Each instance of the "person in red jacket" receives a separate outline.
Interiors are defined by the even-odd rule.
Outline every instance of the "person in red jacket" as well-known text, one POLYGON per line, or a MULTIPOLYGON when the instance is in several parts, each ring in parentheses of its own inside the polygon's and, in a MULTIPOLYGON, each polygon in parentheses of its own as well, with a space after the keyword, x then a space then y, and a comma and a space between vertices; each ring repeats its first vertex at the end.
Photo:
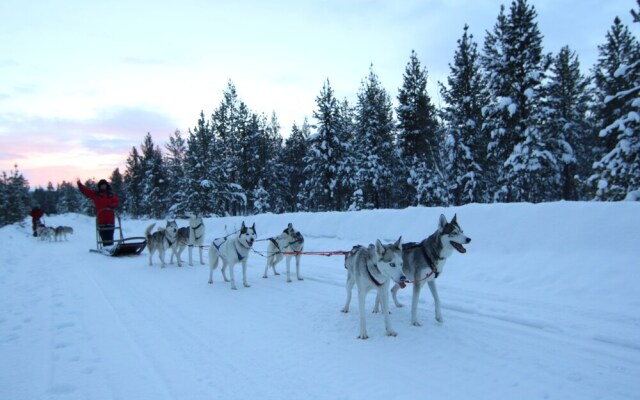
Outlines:
POLYGON ((38 227, 42 225, 41 218, 44 214, 44 211, 38 206, 34 206, 30 212, 29 214, 32 218, 32 222, 33 236, 36 237, 37 235, 37 231, 38 227))
POLYGON ((113 209, 119 206, 119 200, 117 195, 113 193, 110 184, 103 179, 98 182, 98 190, 91 190, 84 185, 78 180, 77 185, 82 194, 91 199, 94 203, 96 210, 97 226, 102 242, 103 246, 111 246, 113 243, 113 237, 115 225, 115 216, 113 209))

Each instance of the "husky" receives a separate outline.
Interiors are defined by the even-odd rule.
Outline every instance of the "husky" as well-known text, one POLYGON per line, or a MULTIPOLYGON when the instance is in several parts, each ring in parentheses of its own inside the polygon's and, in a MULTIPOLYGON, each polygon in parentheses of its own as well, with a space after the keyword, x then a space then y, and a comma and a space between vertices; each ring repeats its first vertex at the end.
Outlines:
POLYGON ((73 228, 66 226, 59 226, 54 229, 54 235, 55 241, 62 241, 62 237, 66 241, 68 241, 67 234, 73 234, 73 228))
POLYGON ((37 236, 40 240, 45 241, 45 240, 52 241, 54 237, 55 232, 53 228, 45 226, 46 225, 39 225, 37 229, 37 236))
MULTIPOLYGON (((406 243, 403 250, 404 273, 410 281, 414 283, 413 287, 411 317, 411 324, 415 326, 422 326, 417 317, 417 309, 421 288, 427 282, 435 303, 435 318, 437 322, 443 323, 440 300, 438 294, 435 281, 442 272, 448 257, 452 254, 454 249, 463 254, 467 251, 463 245, 471 242, 471 238, 465 236, 457 221, 457 215, 448 223, 444 215, 440 215, 438 230, 419 243, 406 243)), ((400 285, 394 285, 391 292, 396 307, 404 307, 397 299, 397 293, 400 288, 400 285)), ((378 301, 373 311, 378 312, 378 301)))
MULTIPOLYGON (((291 223, 289 223, 286 229, 279 236, 269 239, 269 242, 267 250, 267 261, 264 273, 263 278, 267 278, 268 267, 272 267, 274 275, 280 275, 276 270, 276 265, 285 257, 284 252, 300 252, 303 250, 304 238, 300 232, 294 229, 291 223)), ((303 280, 300 273, 300 261, 301 255, 299 254, 294 255, 286 254, 287 278, 287 282, 292 282, 290 275, 290 268, 291 258, 295 256, 296 264, 296 274, 298 280, 303 280)))
MULTIPOLYGON (((203 220, 200 214, 192 214, 189 218, 189 226, 185 227, 179 228, 177 235, 177 245, 176 252, 178 265, 182 266, 181 255, 182 253, 187 246, 189 247, 189 265, 193 267, 192 252, 194 246, 198 247, 199 250, 200 264, 204 265, 203 256, 203 249, 205 229, 203 220)), ((173 261, 173 253, 170 262, 171 264, 173 261)))
POLYGON ((367 292, 372 289, 377 289, 377 299, 381 302, 384 318, 385 328, 388 336, 397 336, 391 325, 390 316, 388 310, 388 294, 390 281, 394 281, 399 287, 404 287, 406 279, 403 272, 402 240, 401 236, 393 245, 383 245, 378 239, 374 245, 366 247, 356 246, 346 255, 345 264, 348 274, 346 286, 347 295, 345 307, 340 311, 345 313, 349 312, 353 286, 357 284, 360 320, 360 330, 359 339, 368 339, 365 315, 365 301, 367 292))
POLYGON ((243 279, 243 286, 250 287, 247 281, 246 276, 247 264, 249 253, 256 239, 257 235, 254 222, 253 227, 247 228, 243 222, 240 230, 237 236, 231 237, 219 238, 214 240, 209 250, 210 275, 208 283, 213 284, 213 272, 217 266, 220 258, 222 261, 222 274, 225 282, 231 282, 231 289, 237 290, 234 277, 234 265, 238 263, 242 263, 243 279), (226 268, 230 266, 230 273, 231 279, 229 280, 226 275, 226 268))
POLYGON ((152 257, 155 251, 158 251, 161 263, 161 267, 165 268, 165 252, 170 249, 174 255, 175 254, 177 243, 177 237, 178 227, 176 221, 172 221, 167 221, 165 228, 158 228, 157 232, 151 233, 151 232, 156 223, 151 224, 145 231, 145 236, 147 240, 147 245, 149 249, 149 265, 152 266, 152 257))
POLYGON ((189 219, 189 240, 188 244, 189 248, 189 265, 193 266, 192 257, 192 251, 194 246, 198 248, 199 254, 199 260, 201 265, 205 265, 203 258, 203 250, 204 244, 205 228, 203 220, 202 215, 198 213, 199 214, 192 214, 189 219))
POLYGON ((170 264, 173 264, 174 254, 177 259, 177 263, 179 267, 182 267, 181 255, 184 250, 188 245, 189 241, 189 233, 190 227, 180 227, 177 232, 176 237, 176 251, 171 253, 170 264))

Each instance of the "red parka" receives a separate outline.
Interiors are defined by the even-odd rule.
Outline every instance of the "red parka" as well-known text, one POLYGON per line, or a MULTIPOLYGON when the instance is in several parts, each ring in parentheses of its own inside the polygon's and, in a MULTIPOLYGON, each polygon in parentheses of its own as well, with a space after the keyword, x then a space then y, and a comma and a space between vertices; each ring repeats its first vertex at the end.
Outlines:
POLYGON ((116 194, 112 192, 109 184, 105 181, 101 180, 98 185, 99 188, 101 183, 107 183, 107 190, 103 191, 99 189, 95 191, 88 188, 79 181, 77 183, 79 189, 84 195, 92 200, 96 208, 97 222, 99 224, 114 224, 115 220, 115 213, 111 210, 119 205, 119 200, 116 194))

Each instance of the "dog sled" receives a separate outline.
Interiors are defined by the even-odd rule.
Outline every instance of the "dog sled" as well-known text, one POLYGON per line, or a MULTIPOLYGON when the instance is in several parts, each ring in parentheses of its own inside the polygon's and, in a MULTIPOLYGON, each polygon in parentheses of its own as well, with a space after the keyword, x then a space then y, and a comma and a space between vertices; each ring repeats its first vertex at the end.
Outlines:
MULTIPOLYGON (((110 256, 131 256, 138 255, 146 248, 146 237, 136 237, 124 238, 122 229, 120 216, 113 210, 115 217, 113 245, 105 245, 100 234, 101 230, 112 229, 110 228, 103 228, 98 223, 98 216, 96 216, 96 249, 92 249, 89 251, 110 256), (118 235, 116 239, 115 235, 116 231, 118 235)), ((103 208, 99 213, 105 211, 103 208)))

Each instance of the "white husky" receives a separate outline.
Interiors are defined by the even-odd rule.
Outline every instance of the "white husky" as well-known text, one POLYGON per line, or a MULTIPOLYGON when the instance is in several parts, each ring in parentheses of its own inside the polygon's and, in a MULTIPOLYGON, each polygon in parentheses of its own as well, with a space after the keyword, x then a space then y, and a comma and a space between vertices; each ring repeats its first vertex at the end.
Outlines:
POLYGON ((243 283, 245 287, 250 287, 246 278, 246 274, 248 255, 257 236, 254 223, 252 227, 247 228, 243 222, 240 230, 237 236, 226 238, 218 238, 213 241, 209 251, 210 274, 208 283, 213 284, 213 271, 216 269, 219 259, 222 259, 222 274, 225 282, 231 282, 231 289, 237 290, 234 277, 234 265, 238 263, 242 263, 243 277, 243 283), (229 280, 226 275, 226 268, 230 266, 230 271, 231 279, 229 280))
POLYGON ((372 289, 377 289, 377 296, 380 300, 384 317, 385 328, 388 336, 398 336, 391 326, 388 303, 389 284, 391 280, 404 287, 405 275, 403 275, 402 246, 401 236, 393 245, 384 245, 377 239, 375 246, 370 244, 367 248, 360 246, 355 246, 346 257, 345 266, 348 272, 348 277, 346 286, 347 296, 346 303, 341 312, 347 313, 349 309, 353 286, 357 284, 359 305, 360 323, 360 330, 359 339, 368 339, 365 315, 365 301, 367 292, 372 289))
POLYGON ((177 247, 177 237, 178 227, 176 221, 167 221, 165 228, 159 228, 156 232, 152 233, 151 232, 156 223, 151 224, 145 231, 145 236, 147 240, 147 246, 149 250, 149 265, 152 266, 152 257, 154 252, 158 251, 161 263, 161 267, 165 268, 165 254, 167 250, 171 250, 174 255, 177 247))
POLYGON ((263 278, 267 278, 268 267, 272 267, 274 275, 279 275, 275 267, 286 255, 287 278, 287 282, 292 282, 290 275, 290 268, 291 258, 295 256, 296 264, 296 274, 298 280, 303 280, 300 273, 300 261, 301 255, 297 254, 293 255, 289 254, 284 255, 283 253, 299 252, 303 251, 304 239, 301 233, 293 228, 292 224, 290 222, 286 229, 279 236, 269 239, 269 242, 267 250, 267 261, 263 278))

